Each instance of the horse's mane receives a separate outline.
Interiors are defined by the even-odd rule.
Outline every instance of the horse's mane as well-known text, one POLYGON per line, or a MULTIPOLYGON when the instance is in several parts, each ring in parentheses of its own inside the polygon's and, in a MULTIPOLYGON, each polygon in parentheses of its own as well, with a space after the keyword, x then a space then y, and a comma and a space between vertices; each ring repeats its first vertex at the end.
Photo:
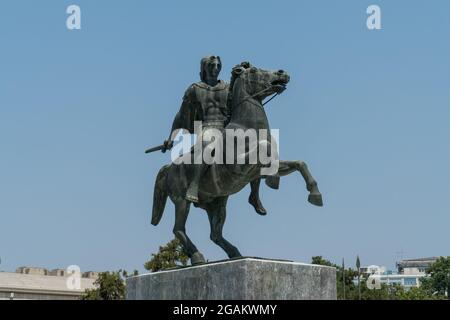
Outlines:
POLYGON ((243 73, 238 71, 238 70, 242 71, 242 67, 243 68, 247 69, 251 67, 251 64, 248 62, 242 62, 234 67, 232 70, 232 73, 230 81, 229 89, 226 106, 228 111, 229 109, 231 114, 232 112, 232 107, 233 93, 234 83, 237 78, 243 73))

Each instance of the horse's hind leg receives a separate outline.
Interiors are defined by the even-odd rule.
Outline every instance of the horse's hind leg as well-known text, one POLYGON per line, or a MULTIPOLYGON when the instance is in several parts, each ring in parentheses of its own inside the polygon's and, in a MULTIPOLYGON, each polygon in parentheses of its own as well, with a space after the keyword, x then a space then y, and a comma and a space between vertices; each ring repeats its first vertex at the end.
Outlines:
POLYGON ((227 254, 229 258, 241 257, 241 254, 238 249, 225 239, 222 234, 223 228, 225 222, 226 216, 226 207, 227 197, 223 197, 225 198, 220 198, 209 205, 207 210, 208 216, 210 222, 211 232, 210 236, 211 240, 223 249, 227 254))
POLYGON ((299 171, 304 179, 305 180, 307 189, 310 193, 308 197, 308 201, 313 204, 317 206, 323 206, 322 196, 318 188, 317 182, 313 177, 308 168, 305 162, 301 161, 280 161, 279 166, 278 175, 283 176, 287 175, 295 171, 299 171))
POLYGON ((189 215, 190 203, 184 199, 175 202, 175 210, 176 214, 175 221, 175 225, 173 231, 175 236, 181 243, 186 253, 191 260, 192 265, 203 263, 206 261, 203 256, 189 238, 186 234, 185 227, 188 215, 189 215))

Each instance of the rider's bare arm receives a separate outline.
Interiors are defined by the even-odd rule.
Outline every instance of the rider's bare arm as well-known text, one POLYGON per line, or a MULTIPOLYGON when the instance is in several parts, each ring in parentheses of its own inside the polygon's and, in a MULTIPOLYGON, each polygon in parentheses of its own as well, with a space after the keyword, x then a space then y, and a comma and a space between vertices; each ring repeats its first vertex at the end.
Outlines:
POLYGON ((194 121, 201 120, 201 114, 198 110, 198 104, 196 100, 194 85, 191 85, 186 91, 184 95, 182 103, 180 109, 176 115, 174 119, 169 137, 164 143, 166 149, 172 148, 173 144, 172 136, 175 131, 181 129, 185 129, 190 133, 194 133, 194 121))

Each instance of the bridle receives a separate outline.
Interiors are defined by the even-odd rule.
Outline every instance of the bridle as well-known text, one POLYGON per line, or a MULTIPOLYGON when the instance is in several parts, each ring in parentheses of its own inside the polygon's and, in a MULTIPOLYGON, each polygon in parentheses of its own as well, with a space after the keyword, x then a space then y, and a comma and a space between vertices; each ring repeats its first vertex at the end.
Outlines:
MULTIPOLYGON (((246 101, 250 99, 253 99, 263 93, 273 88, 275 86, 271 84, 270 86, 250 96, 248 96, 240 101, 235 107, 236 107, 240 105, 246 101)), ((276 92, 278 93, 274 93, 268 100, 263 103, 262 102, 262 107, 263 107, 271 101, 281 93, 276 92)))

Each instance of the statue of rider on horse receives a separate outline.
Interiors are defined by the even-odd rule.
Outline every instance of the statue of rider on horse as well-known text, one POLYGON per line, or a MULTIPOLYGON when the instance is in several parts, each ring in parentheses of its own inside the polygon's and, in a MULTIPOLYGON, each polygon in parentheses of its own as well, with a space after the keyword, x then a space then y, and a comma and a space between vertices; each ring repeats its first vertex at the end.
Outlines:
MULTIPOLYGON (((167 198, 171 199, 175 205, 176 217, 174 233, 181 243, 193 265, 206 262, 204 258, 186 234, 185 225, 191 204, 207 210, 211 228, 211 240, 224 249, 230 258, 241 256, 240 251, 223 237, 222 232, 226 214, 226 203, 229 196, 237 192, 250 183, 251 187, 249 202, 258 214, 265 215, 266 211, 259 198, 260 179, 265 178, 267 186, 277 189, 280 177, 296 171, 300 172, 306 183, 306 187, 309 192, 308 201, 317 206, 322 206, 322 198, 316 182, 303 161, 279 161, 276 174, 270 175, 264 174, 262 169, 265 165, 260 162, 243 164, 238 161, 232 164, 210 164, 203 162, 203 152, 189 152, 192 163, 174 163, 164 166, 158 174, 155 185, 152 224, 157 225, 161 219, 167 198)), ((230 130, 254 131, 269 130, 269 126, 263 105, 263 100, 271 95, 276 95, 284 91, 290 78, 284 70, 270 71, 259 69, 244 61, 233 69, 230 84, 218 79, 222 64, 219 56, 207 56, 200 61, 200 81, 191 85, 186 91, 179 111, 174 119, 169 138, 160 146, 146 151, 150 152, 158 150, 165 152, 173 147, 175 135, 182 129, 191 133, 198 132, 196 147, 202 151, 210 148, 216 132, 224 132, 230 130), (194 130, 196 123, 201 123, 201 131, 194 130)), ((272 137, 264 137, 257 134, 256 149, 273 150, 275 143, 272 137)), ((235 158, 241 156, 248 158, 252 147, 247 143, 243 155, 235 154, 235 158)))

